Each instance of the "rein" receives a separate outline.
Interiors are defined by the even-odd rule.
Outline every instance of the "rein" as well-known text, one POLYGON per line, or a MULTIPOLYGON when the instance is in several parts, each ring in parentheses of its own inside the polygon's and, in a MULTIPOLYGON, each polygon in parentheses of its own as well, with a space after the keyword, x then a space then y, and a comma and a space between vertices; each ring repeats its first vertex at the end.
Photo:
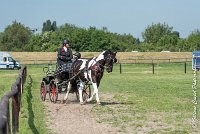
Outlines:
MULTIPOLYGON (((94 66, 97 66, 97 68, 99 64, 99 67, 103 70, 108 66, 104 65, 103 65, 97 61, 96 61, 97 57, 95 59, 91 59, 94 61, 92 64, 95 62, 96 62, 95 64, 89 67, 89 69, 92 68, 94 68, 94 66)), ((110 67, 110 66, 109 65, 109 67, 110 67)))

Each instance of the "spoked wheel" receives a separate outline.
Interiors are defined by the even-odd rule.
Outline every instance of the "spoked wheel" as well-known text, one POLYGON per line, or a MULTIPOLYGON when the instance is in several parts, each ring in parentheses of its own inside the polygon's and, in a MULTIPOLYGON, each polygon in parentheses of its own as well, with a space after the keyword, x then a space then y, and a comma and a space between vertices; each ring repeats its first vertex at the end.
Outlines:
POLYGON ((83 90, 82 97, 83 95, 83 101, 85 101, 91 97, 91 86, 90 88, 91 84, 86 84, 83 90))
POLYGON ((76 97, 78 101, 80 100, 79 97, 79 91, 78 90, 80 86, 80 82, 79 81, 75 84, 77 84, 77 89, 75 93, 76 93, 76 97))
POLYGON ((79 102, 79 92, 78 91, 74 92, 76 93, 76 97, 79 102))
POLYGON ((46 88, 46 84, 45 81, 42 81, 41 84, 40 92, 42 101, 45 101, 46 97, 46 92, 47 92, 46 88))
POLYGON ((51 102, 56 103, 56 102, 58 98, 58 91, 56 83, 54 80, 51 80, 50 82, 50 86, 49 97, 51 101, 51 102))
MULTIPOLYGON (((90 88, 91 84, 86 84, 83 90, 82 94, 83 100, 84 102, 91 97, 91 86, 90 88)), ((81 100, 79 98, 79 93, 77 90, 76 94, 77 100, 81 100)), ((78 87, 79 87, 79 86, 78 85, 78 87)))

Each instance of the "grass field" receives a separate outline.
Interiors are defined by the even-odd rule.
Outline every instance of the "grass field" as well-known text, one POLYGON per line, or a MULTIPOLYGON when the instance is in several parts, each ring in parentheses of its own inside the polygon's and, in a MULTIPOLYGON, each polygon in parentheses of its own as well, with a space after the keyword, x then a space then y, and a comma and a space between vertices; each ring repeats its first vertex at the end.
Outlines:
POLYGON ((6 92, 7 91, 11 91, 11 87, 12 85, 16 80, 16 79, 18 76, 20 72, 19 70, 0 70, 0 77, 1 75, 0 82, 0 99, 6 92))
MULTIPOLYGON (((134 58, 145 58, 143 59, 149 58, 153 58, 155 59, 160 58, 164 59, 165 58, 192 58, 192 53, 190 52, 172 52, 168 53, 160 52, 118 52, 116 58, 117 56, 117 59, 134 58)), ((11 53, 16 59, 21 61, 26 60, 43 60, 41 59, 48 60, 56 60, 57 52, 11 52, 11 53)), ((81 52, 82 57, 85 58, 90 58, 94 56, 97 56, 101 53, 99 52, 81 52)))
MULTIPOLYGON (((116 126, 120 126, 122 131, 126 131, 131 128, 131 132, 150 133, 181 133, 185 133, 200 132, 200 126, 195 130, 192 129, 191 124, 193 111, 193 106, 194 106, 192 102, 193 98, 192 86, 193 74, 191 70, 191 63, 187 70, 187 74, 184 74, 183 68, 183 64, 161 64, 156 66, 156 73, 152 74, 152 69, 150 65, 136 64, 132 65, 124 65, 124 70, 122 74, 119 74, 118 70, 118 66, 115 66, 113 74, 106 74, 103 79, 100 88, 101 93, 109 94, 113 95, 113 99, 108 102, 107 98, 104 98, 105 104, 109 104, 102 107, 94 107, 94 111, 98 114, 98 122, 106 122, 112 124, 116 126)), ((200 117, 198 114, 198 118, 200 117)))
POLYGON ((43 76, 43 72, 42 69, 44 66, 39 65, 33 66, 29 65, 28 67, 27 65, 28 75, 27 80, 24 91, 23 98, 23 102, 22 100, 23 105, 20 117, 20 131, 19 129, 20 134, 48 134, 46 133, 50 134, 52 133, 48 131, 46 127, 46 117, 47 119, 44 109, 45 109, 43 104, 42 103, 40 97, 40 86, 41 80, 43 76))
MULTIPOLYGON (((192 116, 194 110, 192 101, 193 97, 192 87, 193 73, 191 70, 191 64, 187 63, 187 74, 184 73, 184 67, 182 63, 178 64, 159 64, 155 65, 155 74, 152 74, 152 66, 149 64, 122 64, 122 74, 119 73, 119 64, 114 66, 114 71, 109 74, 105 72, 104 76, 101 82, 99 90, 100 94, 100 98, 102 102, 102 106, 93 105, 92 111, 97 115, 97 121, 100 123, 107 123, 120 128, 120 131, 126 132, 147 133, 169 133, 171 134, 196 133, 200 132, 200 127, 193 130, 191 126, 192 116)), ((23 106, 20 118, 20 133, 50 133, 45 126, 45 118, 44 107, 40 100, 40 95, 39 91, 41 79, 43 76, 42 65, 28 65, 28 74, 32 79, 32 83, 27 79, 25 91, 23 97, 23 106)), ((7 71, 0 71, 1 76, 4 75, 5 79, 1 79, 1 87, 5 90, 1 94, 6 90, 10 90, 10 85, 15 81, 18 71, 7 71)), ((200 117, 198 113, 198 120, 200 117)))
MULTIPOLYGON (((135 60, 123 60, 126 59, 141 59, 143 60, 137 60, 137 62, 148 62, 144 60, 143 59, 150 59, 147 61, 151 62, 152 59, 155 59, 155 60, 154 60, 156 63, 160 61, 161 62, 167 62, 170 60, 167 60, 168 59, 182 59, 183 63, 186 59, 187 60, 191 61, 192 55, 192 53, 190 52, 172 52, 168 53, 160 52, 122 52, 118 52, 116 56, 116 57, 120 63, 135 62, 135 60), (167 59, 164 60, 157 60, 156 59, 167 59)), ((16 60, 21 62, 23 64, 27 64, 44 63, 49 63, 49 61, 56 62, 57 56, 57 52, 11 52, 11 53, 16 60)), ((100 52, 81 52, 82 58, 91 58, 100 54, 100 52)), ((175 60, 171 60, 172 62, 175 60)))

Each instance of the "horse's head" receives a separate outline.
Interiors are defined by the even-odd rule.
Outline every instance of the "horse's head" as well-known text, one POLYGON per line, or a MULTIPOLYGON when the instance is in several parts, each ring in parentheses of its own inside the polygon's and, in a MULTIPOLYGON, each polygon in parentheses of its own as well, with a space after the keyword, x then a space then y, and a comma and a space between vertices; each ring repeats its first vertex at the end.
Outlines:
POLYGON ((105 51, 104 55, 105 65, 106 70, 108 73, 112 72, 113 66, 113 64, 117 62, 116 55, 117 52, 105 51))

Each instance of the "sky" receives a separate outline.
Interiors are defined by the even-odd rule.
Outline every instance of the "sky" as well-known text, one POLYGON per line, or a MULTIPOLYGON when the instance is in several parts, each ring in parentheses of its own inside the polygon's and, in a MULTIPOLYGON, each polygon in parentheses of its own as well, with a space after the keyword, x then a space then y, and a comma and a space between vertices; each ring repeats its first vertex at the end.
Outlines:
POLYGON ((7 26, 12 24, 13 20, 19 22, 28 27, 32 29, 38 29, 38 32, 41 31, 43 23, 47 20, 56 21, 58 27, 66 23, 73 24, 78 27, 85 28, 92 26, 100 29, 103 27, 107 27, 110 32, 121 34, 130 34, 137 38, 142 38, 142 33, 148 26, 159 23, 166 24, 171 27, 173 27, 173 31, 178 31, 181 38, 185 38, 195 30, 200 29, 200 0, 0 0, 0 32, 3 32, 7 26))

